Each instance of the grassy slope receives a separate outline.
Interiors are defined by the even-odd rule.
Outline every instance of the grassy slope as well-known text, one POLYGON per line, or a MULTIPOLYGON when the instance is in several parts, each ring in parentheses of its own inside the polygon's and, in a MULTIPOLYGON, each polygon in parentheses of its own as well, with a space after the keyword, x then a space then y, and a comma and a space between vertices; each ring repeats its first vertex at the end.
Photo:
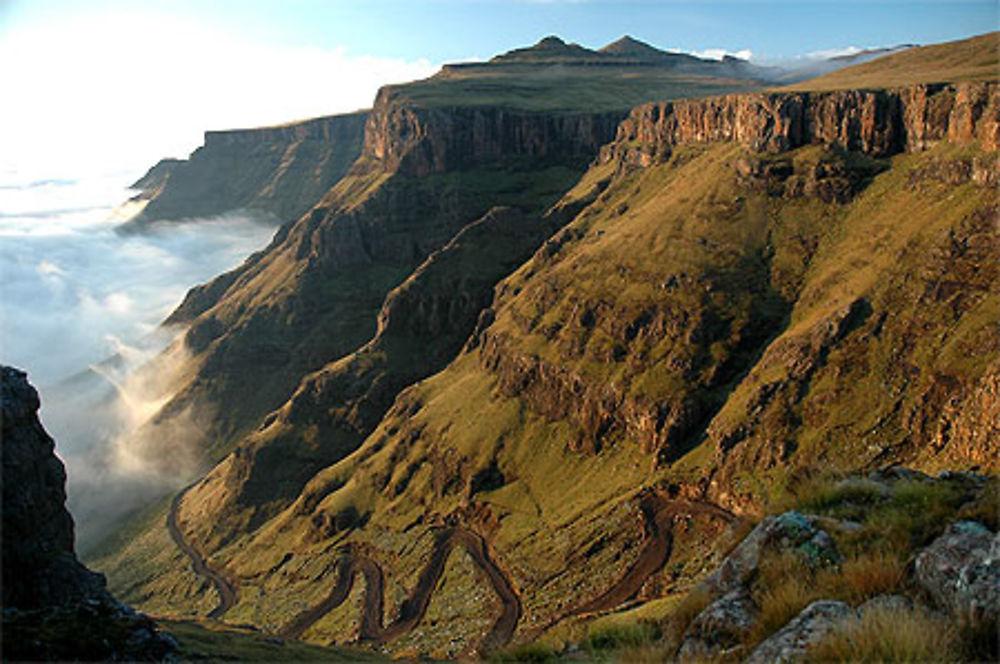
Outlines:
MULTIPOLYGON (((219 553, 251 584, 268 588, 265 602, 250 591, 232 618, 250 619, 262 603, 274 610, 296 599, 321 595, 323 590, 288 579, 267 579, 267 571, 290 550, 304 570, 321 568, 331 546, 347 541, 364 542, 404 589, 411 586, 427 554, 427 547, 410 548, 403 542, 420 540, 426 524, 452 514, 489 534, 502 564, 512 572, 526 611, 519 633, 526 639, 559 612, 558 605, 594 595, 612 583, 638 552, 628 544, 640 528, 633 498, 642 487, 661 482, 693 482, 716 465, 711 442, 700 445, 676 463, 661 464, 628 438, 609 441, 597 454, 571 451, 577 433, 564 421, 550 421, 536 413, 529 400, 499 393, 497 377, 480 366, 476 351, 460 356, 448 369, 408 390, 358 453, 318 475, 307 488, 302 502, 319 506, 288 511, 261 531, 255 541, 241 539, 219 553), (310 524, 310 514, 340 514, 352 508, 371 519, 362 529, 321 536, 310 524), (485 488, 470 488, 471 477, 494 463, 503 479, 485 488)), ((990 203, 992 191, 970 186, 955 189, 932 181, 904 187, 914 172, 940 159, 963 157, 946 146, 928 154, 902 156, 852 203, 845 206, 808 199, 785 201, 741 188, 729 167, 739 148, 720 145, 678 152, 673 163, 624 178, 568 228, 576 232, 554 259, 542 252, 506 281, 493 330, 516 336, 515 351, 539 355, 600 385, 630 384, 636 392, 656 401, 683 398, 684 393, 713 391, 711 384, 680 381, 669 370, 678 353, 700 351, 682 341, 658 360, 637 364, 634 359, 662 352, 637 340, 621 361, 601 363, 588 358, 608 342, 596 331, 586 340, 582 356, 565 351, 573 346, 519 327, 516 311, 544 306, 536 320, 568 319, 574 302, 587 299, 608 301, 610 311, 625 317, 665 300, 655 285, 676 274, 721 274, 715 300, 701 301, 704 281, 667 298, 701 312, 738 319, 769 299, 732 299, 725 269, 769 246, 774 250, 759 278, 795 304, 776 344, 826 322, 842 300, 863 291, 875 307, 902 309, 916 264, 961 233, 968 213, 990 203)), ((854 403, 881 409, 866 382, 848 372, 852 361, 865 368, 887 348, 902 343, 906 333, 886 324, 882 339, 851 337, 829 354, 845 353, 845 361, 829 361, 796 403, 811 413, 783 431, 802 444, 799 452, 779 462, 773 477, 795 466, 837 461, 855 466, 872 457, 857 456, 854 432, 829 422, 854 403), (831 389, 838 391, 838 404, 829 405, 831 389)), ((705 571, 716 526, 705 520, 680 539, 670 564, 647 588, 663 594, 705 571)), ((918 324, 981 334, 984 323, 978 316, 994 297, 969 287, 968 306, 946 321, 934 308, 918 324)), ((753 439, 731 461, 737 481, 782 441, 753 439)), ((945 355, 936 364, 964 382, 973 381, 983 366, 945 355)), ((735 340, 724 336, 710 344, 706 370, 725 362, 735 340)), ((753 371, 735 390, 718 418, 725 418, 758 380, 753 371)), ((830 156, 808 147, 790 156, 804 166, 830 156)), ((486 591, 465 617, 489 614, 491 595, 486 591)), ((429 636, 423 648, 442 655, 447 644, 429 636)), ((755 371, 779 371, 766 357, 755 371)), ((467 601, 468 589, 456 589, 451 601, 467 601)), ((939 337, 928 334, 927 348, 939 337)), ((920 459, 913 451, 900 458, 920 459)))
POLYGON ((547 66, 513 64, 500 67, 480 67, 442 73, 425 80, 401 86, 390 86, 394 94, 419 105, 442 107, 458 104, 465 106, 494 106, 540 112, 565 112, 583 109, 598 111, 623 111, 645 102, 663 99, 703 96, 760 89, 763 85, 760 81, 733 78, 729 79, 679 73, 653 67, 601 67, 547 66))
POLYGON ((818 91, 847 89, 900 87, 920 83, 931 83, 979 80, 997 80, 1000 76, 1000 32, 993 32, 964 40, 910 49, 789 86, 784 90, 818 91))
MULTIPOLYGON (((185 372, 186 385, 167 407, 167 414, 139 435, 153 442, 173 436, 158 435, 158 425, 172 413, 194 413, 195 428, 204 436, 205 458, 213 462, 224 457, 234 443, 255 430, 264 415, 284 402, 304 375, 349 354, 372 337, 376 315, 387 291, 404 280, 420 261, 376 262, 361 269, 340 271, 316 268, 315 252, 302 251, 317 244, 303 221, 285 242, 272 247, 265 257, 242 269, 214 294, 210 287, 181 306, 179 322, 200 317, 195 327, 201 341, 185 372)), ((579 166, 497 162, 417 180, 381 171, 362 157, 357 167, 325 196, 319 206, 353 216, 362 226, 369 219, 390 220, 386 243, 411 234, 421 246, 446 242, 451 233, 495 205, 513 205, 526 210, 540 210, 555 200, 580 176, 579 166)), ((395 88, 409 103, 473 106, 498 103, 538 110, 588 111, 610 108, 625 112, 633 104, 663 96, 744 89, 756 85, 752 82, 696 78, 672 76, 648 67, 623 70, 612 67, 572 71, 560 76, 545 67, 504 67, 500 78, 485 82, 504 91, 499 99, 469 91, 484 81, 477 76, 442 77, 395 88)), ((149 595, 133 586, 139 576, 134 560, 154 560, 131 546, 99 561, 117 588, 130 588, 130 596, 141 597, 149 595), (129 569, 123 578, 112 570, 129 569)), ((158 573, 152 566, 144 572, 150 581, 158 573)))

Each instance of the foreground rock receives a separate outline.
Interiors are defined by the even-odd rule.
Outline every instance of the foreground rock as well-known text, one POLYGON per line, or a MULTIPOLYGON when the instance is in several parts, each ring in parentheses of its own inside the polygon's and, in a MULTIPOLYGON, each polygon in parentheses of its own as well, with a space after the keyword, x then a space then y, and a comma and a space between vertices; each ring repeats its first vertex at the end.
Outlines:
POLYGON ((768 516, 758 525, 704 582, 710 593, 717 595, 739 590, 749 581, 757 569, 763 553, 769 548, 791 550, 801 555, 809 564, 820 564, 840 559, 835 544, 829 534, 815 525, 816 518, 791 511, 775 516, 768 516))
POLYGON ((757 647, 746 661, 746 664, 767 664, 771 663, 801 661, 807 652, 821 641, 827 634, 841 627, 848 618, 852 618, 857 614, 850 606, 842 602, 827 600, 820 600, 812 603, 799 614, 757 647))
POLYGON ((0 366, 0 401, 2 405, 3 527, 3 654, 5 660, 105 660, 152 661, 170 658, 177 647, 173 638, 158 632, 152 620, 115 601, 106 590, 104 576, 90 571, 77 560, 74 550, 73 520, 65 507, 65 469, 54 453, 54 444, 37 418, 40 398, 23 371, 0 366))
POLYGON ((987 619, 995 620, 1000 613, 1000 534, 993 533, 983 525, 974 521, 961 521, 951 525, 948 530, 917 556, 915 563, 916 579, 929 592, 939 606, 946 609, 959 618, 978 622, 987 619))

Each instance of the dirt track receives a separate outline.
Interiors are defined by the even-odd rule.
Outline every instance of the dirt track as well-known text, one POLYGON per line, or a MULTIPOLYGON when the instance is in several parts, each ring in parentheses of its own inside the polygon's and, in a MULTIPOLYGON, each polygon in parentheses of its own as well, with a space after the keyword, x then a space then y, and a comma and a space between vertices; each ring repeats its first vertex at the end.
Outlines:
POLYGON ((513 634, 521 614, 520 601, 509 580, 492 559, 485 542, 479 535, 460 528, 449 528, 438 534, 430 560, 421 572, 413 594, 403 602, 396 620, 387 626, 382 626, 384 587, 384 573, 379 565, 356 550, 348 549, 340 562, 337 583, 323 601, 299 615, 278 633, 285 638, 296 638, 327 613, 343 603, 349 595, 356 575, 360 573, 365 576, 366 586, 360 633, 361 638, 383 642, 387 642, 415 628, 426 613, 432 595, 444 571, 446 560, 455 546, 463 546, 476 564, 486 575, 502 603, 502 611, 489 632, 479 645, 478 650, 489 650, 505 644, 513 634))
POLYGON ((640 506, 643 516, 645 546, 633 564, 617 582, 597 597, 579 604, 551 620, 541 631, 545 631, 561 621, 571 617, 613 610, 636 596, 648 578, 666 564, 672 552, 674 518, 679 515, 709 514, 728 521, 732 519, 732 514, 712 504, 685 500, 667 500, 656 494, 649 494, 642 499, 640 506))
POLYGON ((237 597, 235 588, 222 574, 208 565, 204 558, 194 546, 186 541, 178 521, 178 512, 182 501, 186 493, 194 486, 193 484, 180 491, 174 499, 167 517, 167 528, 174 541, 181 550, 191 561, 195 573, 211 581, 219 596, 219 603, 206 617, 215 619, 220 618, 235 604, 237 597))
MULTIPOLYGON (((402 604, 397 618, 390 625, 383 625, 385 576, 381 566, 354 547, 346 548, 338 564, 336 584, 321 602, 300 614, 278 632, 284 638, 297 638, 325 615, 347 600, 358 574, 364 575, 366 584, 360 627, 360 639, 386 643, 415 628, 423 618, 442 575, 448 557, 455 546, 462 546, 488 578, 502 605, 502 610, 488 633, 475 649, 480 652, 488 652, 504 645, 512 638, 522 613, 520 600, 509 578, 496 564, 484 539, 479 535, 458 526, 439 530, 429 561, 421 572, 414 591, 402 604)), ((636 596, 648 578, 666 564, 672 552, 674 518, 680 515, 708 514, 725 520, 732 520, 731 514, 713 504, 684 500, 668 500, 652 492, 641 499, 640 508, 643 516, 645 545, 636 560, 619 580, 600 595, 570 608, 543 627, 542 632, 567 618, 613 610, 636 596)), ((209 566, 199 552, 185 540, 177 520, 177 512, 188 487, 175 497, 167 521, 168 530, 180 549, 191 559, 195 572, 211 581, 219 594, 219 604, 207 615, 211 618, 219 618, 236 603, 236 590, 221 573, 209 566)))

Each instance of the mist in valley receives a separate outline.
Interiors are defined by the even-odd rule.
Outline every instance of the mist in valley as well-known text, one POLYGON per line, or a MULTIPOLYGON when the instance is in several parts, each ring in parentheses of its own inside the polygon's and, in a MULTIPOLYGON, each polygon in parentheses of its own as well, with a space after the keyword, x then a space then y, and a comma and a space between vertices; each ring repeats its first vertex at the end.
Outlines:
POLYGON ((122 173, 83 178, 39 179, 7 171, 0 181, 0 282, 3 288, 0 315, 1 362, 26 370, 42 399, 41 418, 67 468, 68 505, 76 520, 79 549, 86 551, 126 514, 186 482, 200 470, 194 447, 198 428, 193 418, 178 418, 170 431, 149 435, 147 423, 172 395, 174 371, 184 365, 183 329, 159 326, 190 287, 234 267, 267 243, 276 228, 251 214, 235 213, 216 218, 155 225, 148 233, 123 235, 116 230, 121 221, 115 207, 131 195, 126 188, 137 174, 122 173))

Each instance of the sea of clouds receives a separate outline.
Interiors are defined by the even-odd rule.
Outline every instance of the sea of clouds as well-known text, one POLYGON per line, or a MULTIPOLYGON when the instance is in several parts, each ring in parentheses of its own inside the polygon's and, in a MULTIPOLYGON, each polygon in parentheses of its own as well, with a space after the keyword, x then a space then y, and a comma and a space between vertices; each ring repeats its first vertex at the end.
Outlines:
POLYGON ((136 173, 119 173, 81 178, 43 178, 6 170, 0 181, 0 362, 23 369, 42 395, 41 421, 57 442, 57 452, 67 465, 69 502, 84 546, 130 509, 185 478, 159 476, 120 444, 170 396, 134 378, 135 370, 162 353, 181 331, 161 328, 160 324, 190 288, 240 264, 250 253, 266 245, 276 228, 243 213, 157 226, 148 233, 120 235, 116 207, 131 195, 126 188, 136 173))

